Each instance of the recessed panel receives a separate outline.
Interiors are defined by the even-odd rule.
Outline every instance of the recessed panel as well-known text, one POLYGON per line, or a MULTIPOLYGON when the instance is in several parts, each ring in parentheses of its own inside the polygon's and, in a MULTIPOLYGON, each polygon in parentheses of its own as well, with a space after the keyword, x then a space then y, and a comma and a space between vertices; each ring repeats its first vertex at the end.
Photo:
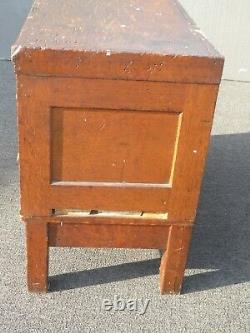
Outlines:
POLYGON ((178 142, 178 135, 181 117, 179 113, 148 111, 80 109, 55 108, 51 109, 51 182, 91 182, 114 183, 168 184, 170 182, 174 167, 175 156, 178 142))

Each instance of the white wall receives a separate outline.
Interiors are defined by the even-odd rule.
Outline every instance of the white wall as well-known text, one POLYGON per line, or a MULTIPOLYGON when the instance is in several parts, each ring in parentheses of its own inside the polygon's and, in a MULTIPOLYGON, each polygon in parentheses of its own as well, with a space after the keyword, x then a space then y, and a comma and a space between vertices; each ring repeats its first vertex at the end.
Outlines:
POLYGON ((190 15, 209 39, 225 58, 225 65, 223 77, 226 79, 235 80, 250 81, 250 0, 179 0, 190 15))
POLYGON ((10 48, 12 44, 15 40, 18 34, 32 3, 32 0, 0 0, 0 59, 10 59, 10 48))

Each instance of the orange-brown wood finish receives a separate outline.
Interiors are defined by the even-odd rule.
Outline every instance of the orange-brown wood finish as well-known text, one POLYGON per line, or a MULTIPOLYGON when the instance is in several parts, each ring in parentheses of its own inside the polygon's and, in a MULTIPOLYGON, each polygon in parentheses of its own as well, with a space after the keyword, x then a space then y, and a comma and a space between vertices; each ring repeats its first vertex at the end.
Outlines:
POLYGON ((48 246, 65 246, 135 248, 156 248, 164 250, 160 270, 160 287, 162 293, 179 293, 181 289, 204 168, 215 106, 224 60, 204 37, 175 0, 144 1, 140 0, 85 1, 73 0, 70 4, 44 0, 36 1, 12 52, 17 78, 17 93, 20 165, 21 214, 26 226, 27 239, 28 287, 30 291, 46 291, 48 271, 48 246))
POLYGON ((49 247, 48 238, 48 229, 46 221, 36 221, 35 219, 26 224, 26 241, 27 263, 27 276, 28 290, 31 291, 40 292, 47 291, 48 285, 48 245, 49 247))
POLYGON ((167 244, 162 256, 160 268, 160 289, 162 293, 176 293, 176 294, 180 293, 182 285, 186 263, 189 247, 190 239, 191 241, 192 226, 187 226, 171 225, 168 236, 167 244))

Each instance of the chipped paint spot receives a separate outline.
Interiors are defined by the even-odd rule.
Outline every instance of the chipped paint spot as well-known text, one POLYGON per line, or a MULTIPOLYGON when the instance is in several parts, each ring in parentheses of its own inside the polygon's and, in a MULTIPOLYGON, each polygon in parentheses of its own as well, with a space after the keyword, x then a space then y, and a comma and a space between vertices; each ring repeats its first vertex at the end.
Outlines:
POLYGON ((126 72, 130 71, 130 67, 133 65, 133 61, 131 61, 133 60, 129 61, 129 63, 125 64, 124 69, 125 73, 126 72))
POLYGON ((13 47, 12 52, 12 57, 11 55, 12 61, 16 56, 20 51, 21 51, 22 47, 20 44, 19 46, 13 47))
POLYGON ((100 126, 100 130, 102 130, 106 125, 106 123, 102 123, 100 126))
POLYGON ((107 50, 106 52, 106 56, 111 56, 111 50, 107 50))
POLYGON ((193 153, 196 154, 197 154, 197 150, 193 150, 193 153))

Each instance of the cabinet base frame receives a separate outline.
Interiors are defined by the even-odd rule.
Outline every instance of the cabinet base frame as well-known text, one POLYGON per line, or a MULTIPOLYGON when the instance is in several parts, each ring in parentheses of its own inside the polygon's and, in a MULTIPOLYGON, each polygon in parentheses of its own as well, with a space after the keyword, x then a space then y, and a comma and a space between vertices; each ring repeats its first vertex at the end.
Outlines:
POLYGON ((160 289, 162 294, 169 294, 180 293, 182 285, 192 231, 192 224, 158 224, 154 225, 146 224, 127 224, 83 223, 84 219, 66 219, 35 218, 25 221, 26 229, 27 269, 28 290, 32 292, 48 292, 48 277, 49 247, 77 247, 100 248, 131 248, 160 249, 163 253, 160 268, 160 289))

